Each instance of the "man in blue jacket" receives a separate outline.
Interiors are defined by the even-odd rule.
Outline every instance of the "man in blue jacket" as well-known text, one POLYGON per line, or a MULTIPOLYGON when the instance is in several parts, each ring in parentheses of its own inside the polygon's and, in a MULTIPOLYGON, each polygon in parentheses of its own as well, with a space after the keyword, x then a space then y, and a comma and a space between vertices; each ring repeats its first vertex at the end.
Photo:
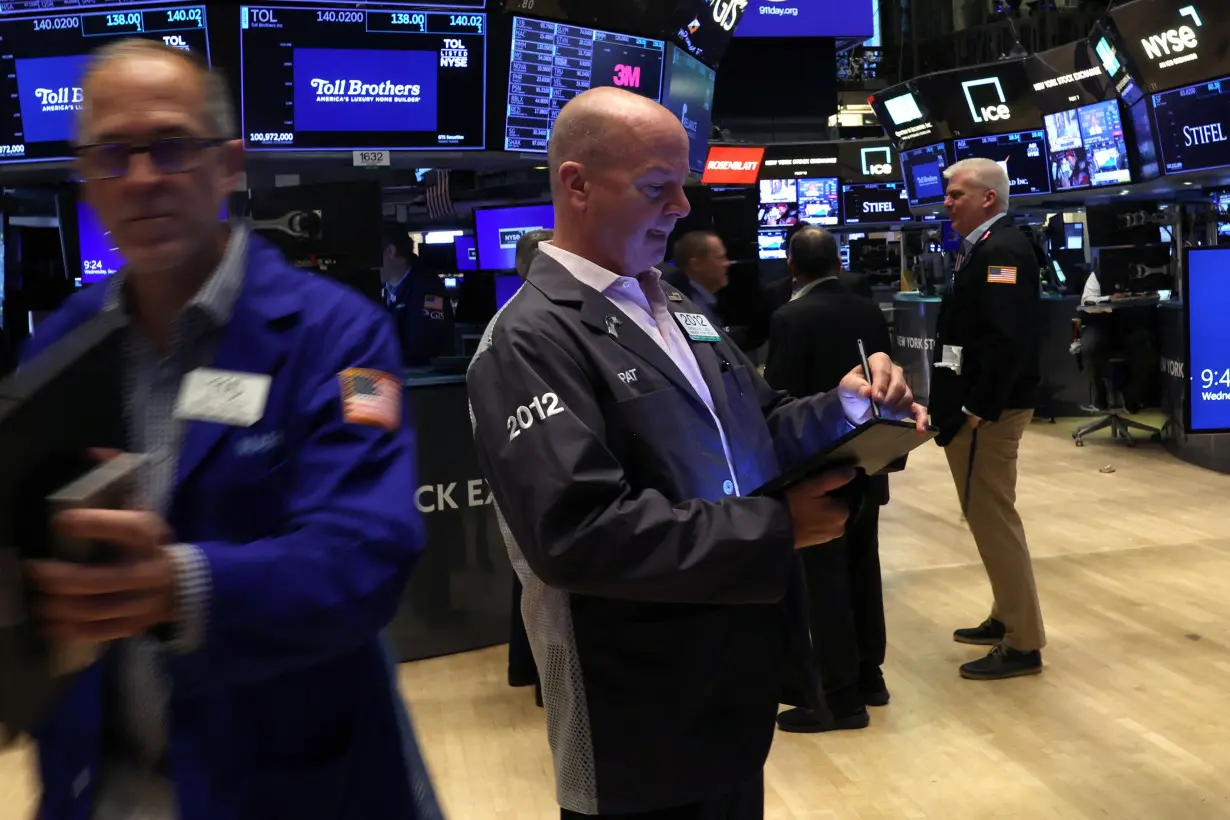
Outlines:
POLYGON ((269 243, 216 219, 223 200, 239 183, 244 161, 225 84, 192 56, 151 41, 123 41, 100 50, 86 74, 77 148, 84 192, 129 262, 113 279, 74 296, 40 328, 24 354, 29 359, 101 311, 123 310, 133 318, 124 351, 126 417, 132 450, 149 454, 136 511, 78 510, 53 522, 66 535, 114 543, 128 559, 111 567, 44 562, 30 567, 47 633, 55 640, 106 644, 102 660, 81 674, 37 729, 44 820, 119 819, 243 820, 437 817, 380 634, 394 613, 424 536, 411 499, 415 482, 413 436, 404 420, 397 338, 381 310, 335 283, 294 270, 269 243))

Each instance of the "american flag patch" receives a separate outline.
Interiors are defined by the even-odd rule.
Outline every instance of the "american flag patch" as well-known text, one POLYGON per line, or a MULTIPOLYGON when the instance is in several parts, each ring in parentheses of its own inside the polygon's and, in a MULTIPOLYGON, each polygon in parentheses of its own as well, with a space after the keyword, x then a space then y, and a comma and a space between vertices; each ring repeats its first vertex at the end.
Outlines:
POLYGON ((374 426, 391 431, 397 429, 401 425, 402 383, 386 372, 371 369, 353 368, 342 371, 339 375, 344 422, 374 426))
POLYGON ((442 296, 436 295, 429 295, 425 297, 424 308, 428 310, 443 310, 444 306, 444 301, 442 296))
POLYGON ((1011 267, 991 266, 988 268, 987 281, 989 283, 1017 284, 1017 267, 1011 267))

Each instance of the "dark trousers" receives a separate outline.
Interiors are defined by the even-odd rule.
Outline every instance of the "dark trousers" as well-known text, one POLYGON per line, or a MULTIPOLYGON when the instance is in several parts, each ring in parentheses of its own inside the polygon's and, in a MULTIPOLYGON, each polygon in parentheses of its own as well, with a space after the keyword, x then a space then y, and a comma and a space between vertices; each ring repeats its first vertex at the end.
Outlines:
POLYGON ((510 633, 508 663, 508 681, 511 686, 524 686, 533 685, 538 679, 537 671, 521 611, 522 584, 514 572, 510 619, 510 633))
POLYGON ((876 680, 885 658, 886 636, 878 542, 879 505, 867 501, 849 524, 842 539, 801 550, 808 592, 812 641, 815 660, 820 670, 830 711, 839 716, 859 711, 865 704, 858 684, 876 680))
POLYGON ((585 820, 590 817, 607 817, 622 820, 764 820, 764 796, 763 773, 761 772, 732 791, 700 802, 671 808, 627 814, 583 815, 561 808, 560 820, 585 820))

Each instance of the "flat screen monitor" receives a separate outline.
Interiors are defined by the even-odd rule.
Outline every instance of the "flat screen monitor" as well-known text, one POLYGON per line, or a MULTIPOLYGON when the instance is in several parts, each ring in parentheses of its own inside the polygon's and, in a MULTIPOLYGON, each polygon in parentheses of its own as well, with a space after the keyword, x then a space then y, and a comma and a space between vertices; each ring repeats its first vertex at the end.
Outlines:
POLYGON ((1045 122, 1050 160, 1050 172, 1053 191, 1060 191, 1131 183, 1132 179, 1126 138, 1118 101, 1111 100, 1045 116, 1045 122))
POLYGON ((1230 314, 1230 278, 1225 274, 1230 267, 1230 247, 1192 249, 1187 250, 1185 298, 1188 328, 1189 391, 1187 429, 1192 432, 1230 431, 1230 351, 1225 343, 1226 316, 1230 314))
POLYGON ((474 213, 476 230, 477 260, 480 269, 486 271, 511 271, 516 269, 516 247, 523 235, 534 230, 554 228, 554 210, 550 203, 492 208, 475 208, 474 213))
POLYGON ((783 228, 774 228, 772 229, 760 229, 758 233, 758 255, 761 260, 778 259, 787 259, 787 230, 783 228))
POLYGON ((245 144, 249 149, 277 151, 318 151, 371 149, 430 150, 482 150, 485 146, 485 82, 487 18, 485 14, 419 10, 365 4, 364 8, 280 5, 240 7, 241 111, 245 144))
POLYGON ((666 44, 661 40, 626 35, 550 21, 514 17, 508 90, 504 150, 523 152, 546 152, 554 120, 564 105, 575 96, 593 87, 612 86, 621 88, 661 102, 666 44))
POLYGON ((1146 94, 1184 86, 1226 74, 1230 69, 1230 4, 1222 0, 1134 0, 1117 4, 1107 12, 1125 56, 1126 69, 1137 77, 1146 94))
POLYGON ((735 33, 735 37, 814 37, 871 38, 875 33, 876 3, 872 0, 842 0, 838 2, 819 2, 815 0, 751 0, 735 33))
POLYGON ((835 226, 841 223, 841 191, 839 179, 826 177, 827 178, 806 178, 797 180, 799 217, 800 221, 819 226, 835 226))
POLYGON ((946 183, 943 176, 944 169, 951 164, 951 156, 947 143, 937 144, 900 152, 899 154, 910 205, 915 206, 938 203, 945 199, 946 183))
POLYGON ((1165 173, 1172 174, 1212 169, 1230 166, 1230 76, 1218 80, 1156 94, 1152 98, 1158 138, 1158 148, 1165 173))
POLYGON ((956 161, 972 158, 984 158, 993 160, 1003 167, 1010 180, 1010 197, 1051 193, 1051 189, 1046 146, 1046 133, 1043 129, 991 136, 956 140, 954 144, 954 157, 956 161))
POLYGON ((760 198, 758 210, 758 225, 763 228, 786 227, 798 224, 799 220, 798 179, 773 179, 760 181, 760 198))
MULTIPOLYGON (((20 162, 62 160, 73 156, 71 142, 75 118, 82 105, 81 80, 91 52, 113 40, 138 36, 198 53, 209 60, 209 44, 205 4, 172 3, 134 8, 129 4, 98 4, 95 8, 51 9, 36 12, 10 11, 6 3, 0 25, 0 73, 4 90, 0 95, 0 162, 20 162)), ((17 5, 39 6, 34 3, 17 5)))
POLYGON ((494 277, 494 282, 496 305, 496 309, 499 310, 505 306, 522 286, 523 282, 520 276, 512 274, 510 275, 498 275, 494 277))
POLYGON ((842 186, 845 224, 856 225, 892 224, 913 221, 905 183, 882 183, 846 184, 842 186))
POLYGON ((454 248, 456 256, 457 271, 466 271, 477 270, 477 254, 475 237, 467 236, 459 236, 454 241, 454 248))
POLYGON ((689 157, 689 169, 698 173, 704 171, 711 130, 711 115, 715 89, 716 71, 708 67, 678 47, 671 46, 666 80, 664 84, 663 105, 679 118, 688 134, 690 146, 689 157))

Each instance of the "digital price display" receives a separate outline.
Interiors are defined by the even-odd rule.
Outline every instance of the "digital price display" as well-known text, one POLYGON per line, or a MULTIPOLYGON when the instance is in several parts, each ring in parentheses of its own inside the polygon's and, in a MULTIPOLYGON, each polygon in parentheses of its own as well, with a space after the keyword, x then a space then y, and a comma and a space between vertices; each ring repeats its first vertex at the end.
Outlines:
POLYGON ((1058 191, 1132 183, 1132 179, 1126 138, 1118 101, 1112 100, 1048 115, 1044 119, 1050 157, 1050 173, 1053 190, 1058 191))
POLYGON ((1230 247, 1215 248, 1191 248, 1187 255, 1184 301, 1188 324, 1188 357, 1189 369, 1188 430, 1192 432, 1230 431, 1230 351, 1225 342, 1226 317, 1230 311, 1230 278, 1225 274, 1230 267, 1230 247))
POLYGON ((900 152, 899 156, 911 206, 933 204, 944 200, 946 193, 946 182, 943 177, 943 171, 952 161, 946 142, 937 144, 900 152))
POLYGON ((504 150, 523 152, 546 152, 553 124, 563 106, 575 96, 594 87, 611 86, 621 88, 661 102, 666 42, 559 23, 514 17, 504 150))
POLYGON ((914 221, 909 205, 908 194, 904 183, 892 183, 868 183, 843 185, 843 204, 846 224, 870 225, 877 224, 890 224, 914 221))
POLYGON ((19 12, 0 16, 0 84, 0 162, 64 160, 74 156, 71 143, 77 114, 84 99, 82 80, 91 52, 115 39, 137 37, 159 41, 173 47, 196 52, 209 59, 205 5, 180 4, 133 9, 130 5, 98 5, 57 13, 28 14, 19 12))
POLYGON ((1165 173, 1172 174, 1213 169, 1230 166, 1230 77, 1153 95, 1153 107, 1158 135, 1158 145, 1165 173))
POLYGON ((1002 166, 1010 179, 1010 196, 1051 193, 1047 153, 1045 148, 1046 136, 1045 130, 1036 130, 969 139, 959 139, 954 142, 954 156, 956 161, 972 158, 984 158, 993 160, 1002 166))
POLYGON ((373 6, 358 8, 282 6, 240 6, 241 110, 245 143, 249 149, 311 151, 379 149, 428 150, 482 150, 485 146, 485 80, 487 15, 373 6))

